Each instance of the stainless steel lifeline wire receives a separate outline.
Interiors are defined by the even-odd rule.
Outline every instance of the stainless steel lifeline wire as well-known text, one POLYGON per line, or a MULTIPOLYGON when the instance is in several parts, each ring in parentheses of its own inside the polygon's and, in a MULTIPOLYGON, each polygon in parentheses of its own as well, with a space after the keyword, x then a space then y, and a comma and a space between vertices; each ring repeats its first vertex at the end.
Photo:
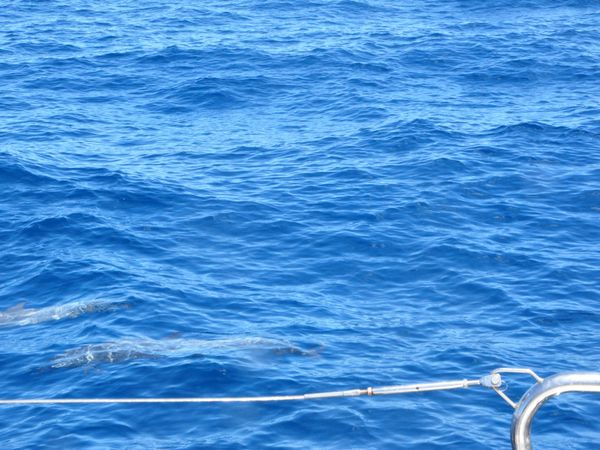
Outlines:
POLYGON ((466 388, 473 386, 481 386, 490 388, 499 387, 502 382, 500 374, 491 374, 478 379, 438 382, 378 387, 370 387, 363 389, 357 389, 290 395, 235 397, 197 397, 153 398, 65 398, 43 399, 0 399, 0 405, 32 405, 55 404, 111 404, 162 403, 242 403, 311 400, 349 397, 402 394, 418 392, 439 391, 466 388))
POLYGON ((291 401, 367 396, 391 395, 421 392, 442 391, 480 386, 492 389, 500 395, 514 410, 511 432, 512 446, 514 450, 532 450, 530 436, 532 420, 536 412, 549 398, 567 392, 591 392, 600 393, 600 372, 578 372, 557 374, 544 379, 537 375, 533 370, 524 368, 497 368, 487 375, 478 379, 473 379, 388 386, 291 395, 282 395, 235 397, 128 398, 42 398, 0 399, 0 405, 39 405, 62 404, 124 404, 177 403, 245 403, 291 401), (535 383, 522 397, 519 402, 515 402, 505 394, 506 384, 501 375, 506 373, 529 375, 535 379, 535 383))

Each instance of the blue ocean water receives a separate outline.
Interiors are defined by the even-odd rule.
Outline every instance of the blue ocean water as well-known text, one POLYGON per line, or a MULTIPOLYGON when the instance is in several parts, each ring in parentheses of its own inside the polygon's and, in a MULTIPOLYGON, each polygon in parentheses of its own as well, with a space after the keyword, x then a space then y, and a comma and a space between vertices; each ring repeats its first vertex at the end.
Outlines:
MULTIPOLYGON (((498 366, 531 366, 543 376, 569 370, 600 370, 600 3, 593 1, 459 1, 275 0, 102 2, 17 0, 0 2, 0 255, 0 398, 253 395, 297 393, 403 383, 480 377, 498 366), (280 352, 251 342, 282 342, 280 352), (80 356, 69 368, 56 363, 74 355, 80 356)), ((509 449, 510 408, 491 391, 474 389, 407 396, 259 405, 81 405, 0 407, 1 448, 180 449, 509 449)), ((553 401, 541 410, 534 425, 535 449, 592 449, 600 439, 598 398, 574 395, 553 401)), ((517 399, 531 380, 516 377, 508 392, 517 399)))

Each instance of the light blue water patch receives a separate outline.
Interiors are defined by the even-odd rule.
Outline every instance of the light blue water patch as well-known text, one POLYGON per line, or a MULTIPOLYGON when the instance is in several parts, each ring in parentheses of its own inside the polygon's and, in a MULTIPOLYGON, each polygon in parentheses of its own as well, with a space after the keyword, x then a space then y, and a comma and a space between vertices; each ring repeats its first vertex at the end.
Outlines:
MULTIPOLYGON (((245 1, 172 2, 14 1, 0 9, 0 323, 0 389, 3 398, 186 396, 286 394, 449 379, 476 378, 499 366, 531 366, 543 376, 566 370, 600 370, 600 82, 600 5, 591 1, 394 2, 390 1, 245 1), (283 347, 315 352, 305 358, 274 351, 283 347), (286 345, 239 345, 254 337, 286 345), (96 298, 118 307, 85 307, 96 298)), ((308 403, 245 405, 0 407, 1 448, 183 449, 214 448, 424 449, 509 449, 510 409, 493 393, 475 389, 460 392, 308 403)), ((597 403, 577 400, 552 403, 534 427, 536 449, 592 449, 600 436, 593 419, 600 414, 597 403)), ((529 385, 518 379, 509 392, 515 398, 529 385)))

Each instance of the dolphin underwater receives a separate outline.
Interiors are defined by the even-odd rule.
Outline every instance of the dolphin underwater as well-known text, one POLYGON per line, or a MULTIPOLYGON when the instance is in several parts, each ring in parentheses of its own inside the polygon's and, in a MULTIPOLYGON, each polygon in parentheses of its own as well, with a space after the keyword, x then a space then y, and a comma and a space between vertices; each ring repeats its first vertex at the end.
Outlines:
POLYGON ((0 327, 19 326, 25 326, 37 324, 50 321, 56 321, 64 319, 72 319, 88 313, 103 312, 112 310, 121 307, 128 307, 129 304, 122 302, 113 302, 97 300, 91 301, 79 301, 67 303, 60 305, 38 308, 25 308, 24 302, 18 304, 6 310, 0 312, 0 327))
POLYGON ((197 339, 183 339, 179 338, 158 340, 152 339, 139 340, 127 339, 99 344, 91 344, 69 350, 53 358, 51 362, 51 369, 69 368, 106 363, 115 363, 139 359, 143 359, 167 357, 187 357, 197 355, 204 355, 217 356, 226 354, 228 355, 242 349, 250 349, 270 351, 276 354, 293 354, 305 356, 310 356, 316 354, 314 350, 305 351, 286 342, 281 340, 253 337, 245 337, 243 338, 226 338, 209 340, 197 339))

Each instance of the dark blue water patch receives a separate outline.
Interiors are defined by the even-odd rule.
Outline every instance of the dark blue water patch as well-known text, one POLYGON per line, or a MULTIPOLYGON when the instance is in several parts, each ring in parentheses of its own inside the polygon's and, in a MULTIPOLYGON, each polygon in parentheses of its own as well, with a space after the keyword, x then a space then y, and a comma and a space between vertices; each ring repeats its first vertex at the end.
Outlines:
POLYGON ((27 169, 25 165, 8 153, 0 153, 0 157, 2 157, 2 163, 0 167, 2 171, 2 176, 0 180, 9 187, 14 187, 15 185, 22 184, 36 185, 49 182, 55 182, 58 180, 54 180, 50 177, 42 174, 37 174, 27 169))
POLYGON ((151 103, 147 106, 153 110, 166 113, 175 112, 189 112, 195 109, 222 109, 241 108, 246 102, 250 102, 259 107, 261 101, 268 95, 269 83, 264 78, 244 79, 231 79, 231 80, 207 77, 199 79, 170 88, 163 92, 159 91, 155 94, 159 96, 160 101, 151 103))

